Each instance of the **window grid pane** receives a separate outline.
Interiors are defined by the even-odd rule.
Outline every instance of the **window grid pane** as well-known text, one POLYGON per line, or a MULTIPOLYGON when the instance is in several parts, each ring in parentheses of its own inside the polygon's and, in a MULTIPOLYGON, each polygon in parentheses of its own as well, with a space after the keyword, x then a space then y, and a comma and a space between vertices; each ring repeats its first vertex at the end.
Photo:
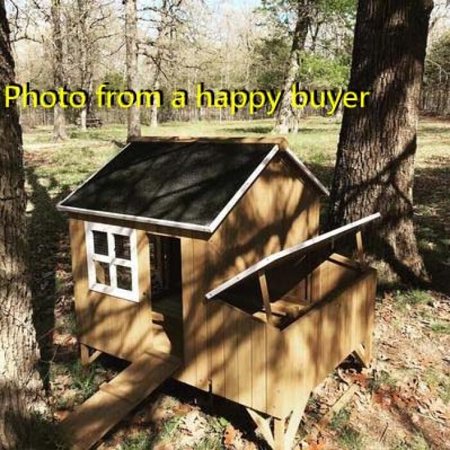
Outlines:
POLYGON ((110 272, 109 269, 110 268, 109 264, 103 262, 95 261, 96 282, 103 285, 110 286, 111 286, 110 272))
POLYGON ((93 235, 94 251, 96 254, 108 256, 109 252, 108 251, 108 237, 106 232, 98 231, 94 230, 92 231, 93 235))
POLYGON ((113 235, 114 239, 114 243, 115 257, 118 258, 122 259, 131 260, 131 251, 130 240, 128 236, 118 235, 119 234, 115 234, 113 235))
POLYGON ((123 266, 118 265, 116 266, 116 270, 117 288, 132 291, 133 289, 132 276, 132 272, 130 268, 123 266))

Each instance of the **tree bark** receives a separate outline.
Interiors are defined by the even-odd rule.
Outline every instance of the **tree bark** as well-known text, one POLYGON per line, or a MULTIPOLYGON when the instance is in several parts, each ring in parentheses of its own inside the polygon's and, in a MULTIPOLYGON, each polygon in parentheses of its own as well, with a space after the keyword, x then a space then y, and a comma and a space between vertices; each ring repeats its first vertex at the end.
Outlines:
POLYGON ((383 215, 382 222, 376 225, 377 232, 372 234, 371 247, 377 257, 386 260, 392 271, 408 282, 421 282, 426 276, 423 261, 418 251, 413 224, 413 182, 420 97, 428 30, 429 16, 433 5, 432 0, 360 0, 357 14, 351 75, 349 91, 372 91, 366 108, 345 109, 338 147, 336 164, 332 189, 329 222, 330 227, 341 225, 378 211, 383 215))
MULTIPOLYGON (((77 42, 79 49, 79 55, 80 59, 79 63, 80 79, 80 87, 89 93, 89 98, 91 93, 89 89, 91 77, 92 78, 88 60, 88 38, 87 34, 88 32, 87 27, 88 5, 85 0, 77 0, 78 17, 77 36, 77 42)), ((80 111, 80 131, 87 132, 87 106, 80 111)))
POLYGON ((31 426, 33 413, 38 405, 42 407, 43 387, 36 368, 39 361, 39 352, 32 317, 31 293, 26 272, 25 198, 23 158, 20 126, 16 107, 4 109, 3 91, 5 86, 14 82, 14 63, 11 53, 8 24, 5 11, 4 0, 0 0, 0 167, 0 449, 33 448, 31 426))
MULTIPOLYGON (((127 88, 134 91, 138 91, 138 63, 137 24, 137 9, 136 0, 124 0, 125 8, 125 29, 126 51, 126 64, 127 88)), ((141 136, 140 111, 138 107, 134 106, 128 109, 128 122, 127 130, 128 140, 141 136)))
MULTIPOLYGON (((64 53, 62 36, 61 15, 61 0, 52 0, 51 9, 52 32, 53 48, 53 72, 54 84, 56 88, 64 87, 64 53)), ((54 107, 54 119, 53 138, 55 141, 67 139, 64 110, 59 106, 54 107)))
POLYGON ((277 113, 276 122, 273 132, 279 134, 296 133, 298 130, 298 125, 299 111, 292 110, 291 103, 291 88, 298 74, 300 66, 300 59, 301 53, 304 49, 306 39, 309 27, 312 7, 311 0, 298 0, 297 17, 287 69, 283 85, 284 94, 279 108, 277 113))

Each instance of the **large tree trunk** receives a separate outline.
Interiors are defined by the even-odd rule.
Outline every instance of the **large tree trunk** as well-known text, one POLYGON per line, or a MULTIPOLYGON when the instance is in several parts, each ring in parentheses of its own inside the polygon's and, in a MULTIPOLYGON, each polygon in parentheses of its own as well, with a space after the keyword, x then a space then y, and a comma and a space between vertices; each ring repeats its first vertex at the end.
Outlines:
MULTIPOLYGON (((0 111, 0 449, 18 449, 33 448, 31 440, 32 413, 38 404, 42 407, 42 384, 36 368, 39 360, 39 352, 32 317, 31 295, 26 274, 26 257, 24 172, 22 157, 21 131, 16 108, 5 109, 2 105, 0 111)), ((5 11, 4 0, 0 0, 0 93, 7 84, 14 83, 14 65, 10 49, 8 24, 5 11)))
POLYGON ((429 17, 432 7, 432 0, 360 0, 358 7, 350 85, 350 91, 372 91, 366 108, 345 109, 338 148, 336 165, 331 196, 330 226, 336 226, 355 220, 373 212, 380 211, 383 217, 372 242, 375 253, 389 264, 390 268, 404 280, 418 283, 425 275, 424 265, 418 251, 413 224, 413 198, 412 194, 419 108, 429 17))
MULTIPOLYGON (((136 0, 124 0, 125 6, 125 28, 126 50, 126 62, 127 88, 134 91, 138 91, 138 56, 137 33, 137 9, 136 0)), ((138 107, 134 106, 128 109, 128 139, 141 136, 140 111, 138 107)))
MULTIPOLYGON (((61 14, 61 0, 52 0, 51 9, 52 32, 53 48, 53 72, 54 84, 56 88, 64 87, 64 54, 62 37, 61 14)), ((54 109, 54 119, 53 138, 55 141, 67 139, 64 110, 57 105, 54 109)))
POLYGON ((295 133, 298 131, 298 127, 299 111, 293 110, 291 106, 291 88, 298 74, 300 66, 299 62, 301 54, 304 48, 309 26, 311 14, 312 4, 311 0, 298 0, 297 18, 292 43, 291 49, 283 86, 284 95, 277 113, 276 122, 273 132, 275 133, 286 134, 290 132, 295 133))

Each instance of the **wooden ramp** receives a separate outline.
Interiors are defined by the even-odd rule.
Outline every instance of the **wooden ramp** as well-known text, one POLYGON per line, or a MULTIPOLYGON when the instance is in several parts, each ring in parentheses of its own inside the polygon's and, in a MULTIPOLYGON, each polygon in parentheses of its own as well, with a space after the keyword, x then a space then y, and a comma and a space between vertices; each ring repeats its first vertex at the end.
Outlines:
POLYGON ((90 448, 99 440, 115 425, 160 385, 174 373, 177 368, 181 366, 181 361, 175 357, 153 349, 144 353, 127 368, 111 381, 100 386, 100 390, 77 408, 61 424, 62 428, 70 443, 73 450, 86 450, 90 448))

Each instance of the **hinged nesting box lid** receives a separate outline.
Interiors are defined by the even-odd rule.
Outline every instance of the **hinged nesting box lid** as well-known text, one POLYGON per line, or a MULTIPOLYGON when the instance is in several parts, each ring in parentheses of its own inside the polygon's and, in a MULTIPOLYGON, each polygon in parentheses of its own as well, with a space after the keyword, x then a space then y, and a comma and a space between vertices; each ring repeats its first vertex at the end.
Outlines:
POLYGON ((227 290, 247 281, 252 277, 256 277, 258 273, 264 272, 275 268, 284 263, 289 263, 292 261, 298 261, 304 256, 318 249, 328 246, 333 247, 336 241, 351 233, 355 233, 368 224, 381 217, 380 213, 376 213, 371 215, 303 242, 297 245, 278 252, 263 259, 217 287, 206 294, 206 299, 211 300, 227 290))

